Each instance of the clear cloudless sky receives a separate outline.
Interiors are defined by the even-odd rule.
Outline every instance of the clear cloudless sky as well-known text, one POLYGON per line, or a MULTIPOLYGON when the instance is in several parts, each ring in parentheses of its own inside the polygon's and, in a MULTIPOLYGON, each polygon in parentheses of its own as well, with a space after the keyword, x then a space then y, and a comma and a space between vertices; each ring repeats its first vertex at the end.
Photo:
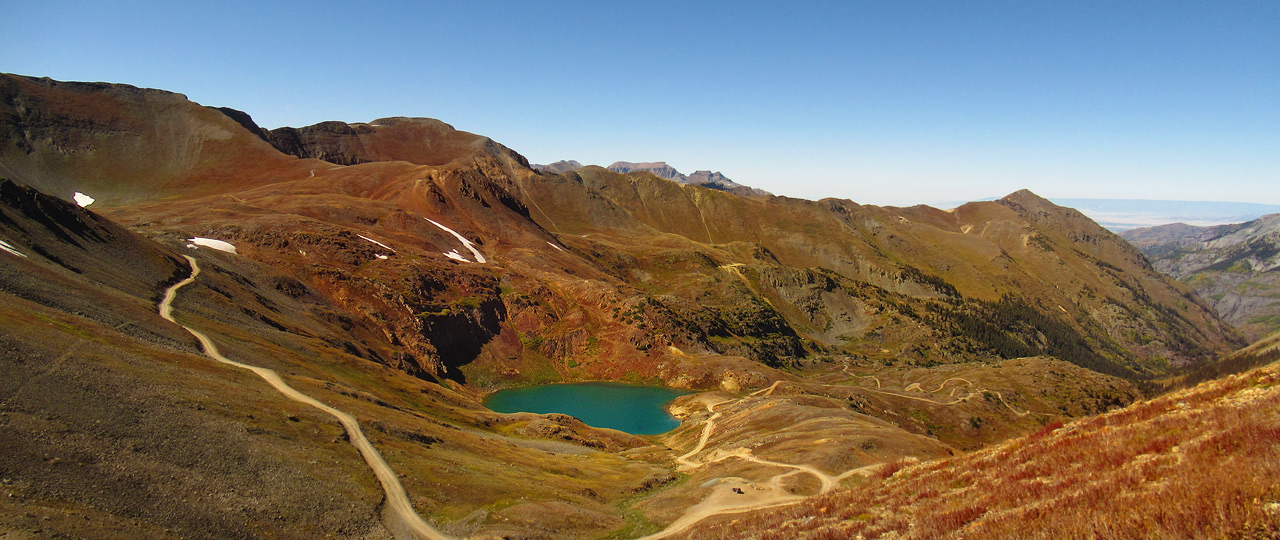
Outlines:
POLYGON ((569 158, 590 164, 665 160, 683 172, 709 168, 773 193, 813 199, 832 196, 873 204, 937 203, 1000 196, 1024 187, 1048 197, 1208 200, 1280 204, 1280 1, 895 1, 803 2, 701 1, 592 2, 470 1, 271 2, 73 1, 10 1, 0 39, 0 71, 58 79, 117 82, 181 92, 201 104, 243 109, 265 127, 302 126, 328 120, 366 122, 383 116, 429 116, 501 142, 541 164, 569 158))

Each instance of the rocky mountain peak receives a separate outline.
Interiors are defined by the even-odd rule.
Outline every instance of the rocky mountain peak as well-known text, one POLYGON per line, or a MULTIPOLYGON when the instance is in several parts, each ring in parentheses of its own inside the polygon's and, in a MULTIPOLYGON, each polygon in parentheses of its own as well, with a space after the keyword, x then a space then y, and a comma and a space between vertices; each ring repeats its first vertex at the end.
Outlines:
POLYGON ((267 140, 281 152, 303 158, 315 158, 342 165, 347 165, 383 161, 405 161, 420 165, 439 165, 485 153, 501 158, 507 158, 525 167, 529 166, 526 158, 486 137, 458 130, 437 119, 417 117, 387 117, 367 123, 349 123, 337 121, 328 121, 301 128, 283 127, 267 132, 267 140))
POLYGON ((1011 193, 1000 199, 1001 202, 1005 202, 1014 203, 1025 208, 1032 210, 1040 210, 1049 207, 1057 207, 1052 202, 1036 194, 1028 189, 1021 189, 1011 193))
POLYGON ((582 168, 583 164, 575 160, 562 160, 554 163, 545 165, 541 164, 533 164, 531 167, 536 170, 542 171, 554 174, 560 174, 582 168))
POLYGON ((609 170, 620 173, 627 173, 640 171, 652 173, 656 176, 681 183, 689 183, 686 176, 665 162, 660 161, 656 162, 641 162, 637 163, 633 162, 617 161, 607 167, 609 170))
POLYGON ((638 171, 651 173, 658 177, 674 181, 681 184, 696 185, 745 196, 756 195, 772 195, 766 191, 738 184, 719 172, 712 172, 708 170, 699 170, 690 175, 685 175, 665 162, 642 162, 638 163, 618 161, 608 166, 608 170, 624 174, 638 171))

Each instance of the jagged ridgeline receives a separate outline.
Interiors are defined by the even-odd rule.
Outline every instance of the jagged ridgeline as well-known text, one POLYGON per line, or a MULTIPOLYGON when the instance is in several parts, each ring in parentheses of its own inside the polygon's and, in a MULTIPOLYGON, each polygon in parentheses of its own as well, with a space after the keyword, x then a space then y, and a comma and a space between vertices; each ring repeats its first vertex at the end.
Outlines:
POLYGON ((533 170, 521 155, 491 140, 430 119, 392 118, 361 124, 327 122, 304 128, 261 129, 243 112, 198 106, 178 94, 119 85, 68 83, 8 75, 0 79, 0 153, 6 177, 64 199, 79 191, 97 199, 92 209, 153 238, 175 242, 198 235, 234 243, 242 256, 272 267, 336 306, 333 316, 383 336, 347 347, 361 356, 424 377, 504 385, 512 380, 621 379, 716 385, 718 374, 690 364, 689 353, 744 357, 776 368, 838 357, 921 366, 1046 354, 1107 374, 1136 379, 1160 377, 1178 366, 1199 364, 1240 344, 1238 339, 1188 287, 1157 274, 1136 249, 1082 215, 1022 190, 997 201, 968 203, 952 210, 863 206, 846 200, 748 196, 667 181, 645 171, 620 174, 593 165, 558 174, 533 170), (488 260, 480 263, 458 239, 466 239, 488 260))

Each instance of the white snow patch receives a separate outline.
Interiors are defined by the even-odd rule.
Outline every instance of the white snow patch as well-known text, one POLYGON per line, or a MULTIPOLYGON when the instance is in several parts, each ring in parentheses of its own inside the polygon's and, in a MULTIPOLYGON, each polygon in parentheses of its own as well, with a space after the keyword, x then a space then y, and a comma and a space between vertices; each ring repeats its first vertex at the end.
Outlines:
POLYGON ((433 224, 445 231, 451 234, 464 244, 465 247, 471 251, 478 263, 485 263, 487 262, 484 256, 475 247, 474 243, 469 240, 455 231, 429 218, 425 218, 433 224))
POLYGON ((387 255, 379 254, 375 256, 380 260, 385 260, 389 258, 387 255))
POLYGON ((25 258, 28 258, 28 256, 15 249, 13 246, 2 240, 0 240, 0 250, 25 258))
POLYGON ((459 254, 456 249, 449 252, 443 253, 446 257, 463 262, 469 263, 470 261, 460 254, 459 254))
POLYGON ((74 192, 73 197, 74 201, 81 207, 86 207, 95 202, 94 198, 82 193, 77 191, 78 192, 74 192))
POLYGON ((562 252, 564 251, 564 249, 557 245, 553 243, 548 241, 547 244, 556 249, 562 252))
POLYGON ((389 246, 371 238, 367 237, 363 235, 356 235, 361 238, 378 245, 394 252, 395 250, 389 246))
POLYGON ((234 254, 238 253, 234 245, 224 241, 213 239, 199 237, 195 237, 188 240, 190 243, 199 246, 204 246, 209 248, 234 254))
POLYGON ((198 249, 198 246, 192 243, 187 243, 185 247, 186 247, 190 249, 198 249))

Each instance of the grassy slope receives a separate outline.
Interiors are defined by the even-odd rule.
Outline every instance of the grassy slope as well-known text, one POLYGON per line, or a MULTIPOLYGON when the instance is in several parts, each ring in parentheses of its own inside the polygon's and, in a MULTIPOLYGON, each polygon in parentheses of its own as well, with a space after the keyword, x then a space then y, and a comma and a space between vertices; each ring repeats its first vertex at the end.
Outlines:
POLYGON ((310 409, 285 402, 263 385, 245 384, 244 376, 215 366, 194 352, 181 336, 158 327, 160 341, 144 332, 155 325, 143 318, 114 327, 5 294, 0 312, 3 381, 0 391, 0 534, 79 538, 208 537, 215 531, 224 538, 301 538, 388 537, 376 517, 381 492, 348 445, 339 440, 341 429, 310 409), (296 523, 286 530, 278 526, 281 519, 296 523))

